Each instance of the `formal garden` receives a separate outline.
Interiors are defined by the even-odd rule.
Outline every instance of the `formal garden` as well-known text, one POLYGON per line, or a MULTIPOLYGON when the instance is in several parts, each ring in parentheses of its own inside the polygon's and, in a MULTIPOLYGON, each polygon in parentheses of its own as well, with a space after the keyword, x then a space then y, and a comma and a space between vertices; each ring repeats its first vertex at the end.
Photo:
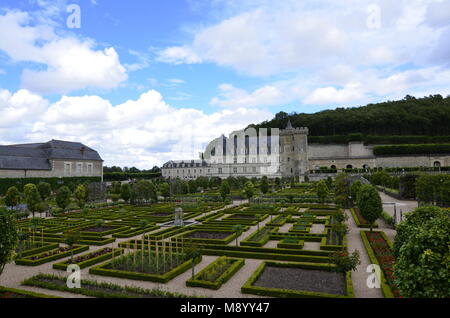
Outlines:
POLYGON ((167 182, 160 180, 125 183, 113 182, 105 191, 103 200, 89 200, 89 184, 79 184, 70 188, 64 185, 56 189, 42 183, 8 187, 2 199, 4 204, 0 214, 0 298, 81 297, 102 297, 163 298, 178 297, 311 297, 318 298, 379 297, 449 297, 450 232, 449 209, 431 205, 424 205, 406 214, 404 220, 396 225, 388 222, 377 187, 341 174, 334 181, 330 178, 317 182, 299 182, 281 179, 241 179, 182 181, 167 182), (74 264, 80 269, 80 288, 71 288, 68 279, 74 264), (377 276, 370 283, 369 275, 377 276), (27 209, 19 208, 25 202, 27 209), (374 270, 367 271, 369 264, 374 270))

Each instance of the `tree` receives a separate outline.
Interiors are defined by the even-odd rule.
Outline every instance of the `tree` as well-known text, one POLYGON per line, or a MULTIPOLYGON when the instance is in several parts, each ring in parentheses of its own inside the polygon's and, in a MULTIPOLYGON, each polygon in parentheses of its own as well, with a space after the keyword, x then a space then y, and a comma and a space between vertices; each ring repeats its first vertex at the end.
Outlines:
POLYGON ((393 247, 394 257, 399 257, 401 247, 406 243, 416 230, 418 228, 427 223, 431 220, 438 217, 446 215, 446 211, 438 207, 430 206, 423 206, 425 207, 420 207, 406 214, 404 220, 396 226, 396 234, 393 247))
POLYGON ((400 291, 401 296, 406 297, 435 298, 450 298, 450 292, 449 284, 450 280, 450 248, 448 244, 450 241, 450 219, 447 211, 438 208, 429 207, 425 208, 419 208, 409 214, 405 221, 399 224, 400 235, 399 240, 396 239, 397 258, 394 267, 394 271, 395 281, 400 291))
POLYGON ((238 247, 238 237, 242 234, 243 230, 243 226, 241 224, 237 224, 233 226, 232 229, 236 234, 236 247, 238 247))
POLYGON ((328 190, 329 191, 325 180, 320 180, 317 185, 317 197, 319 198, 320 202, 324 202, 328 194, 328 190))
POLYGON ((74 232, 70 231, 72 232, 67 232, 64 239, 65 243, 68 245, 71 250, 71 255, 70 262, 73 263, 73 247, 79 239, 80 238, 80 234, 78 232, 74 232))
POLYGON ((340 205, 343 207, 349 207, 350 205, 350 183, 348 175, 345 173, 341 173, 336 177, 335 182, 335 200, 336 204, 340 205))
POLYGON ((14 259, 15 254, 15 250, 17 246, 18 242, 18 236, 16 224, 16 220, 13 212, 9 211, 5 209, 0 209, 0 276, 4 269, 5 265, 14 259))
POLYGON ((50 197, 51 193, 51 186, 49 183, 45 182, 39 182, 37 185, 38 190, 41 197, 44 201, 48 198, 50 197))
POLYGON ((109 191, 113 194, 119 194, 120 196, 121 190, 121 182, 117 181, 113 181, 111 185, 111 190, 109 191))
POLYGON ((34 215, 34 213, 38 210, 38 206, 41 201, 41 198, 38 190, 35 184, 26 184, 24 187, 24 192, 25 198, 27 205, 28 210, 34 215))
POLYGON ((58 191, 56 195, 56 202, 59 208, 64 209, 69 205, 71 201, 71 197, 72 193, 68 187, 66 186, 62 186, 58 191))
POLYGON ((244 190, 243 191, 246 197, 250 200, 254 195, 254 186, 252 182, 251 181, 247 181, 244 186, 244 190))
POLYGON ((373 225, 376 220, 381 216, 383 210, 381 197, 375 187, 369 184, 365 184, 361 186, 357 196, 357 205, 361 214, 364 218, 370 225, 370 231, 372 232, 373 225))
POLYGON ((223 201, 227 200, 225 199, 230 195, 231 189, 230 191, 230 186, 227 180, 224 180, 221 185, 220 188, 220 194, 222 198, 223 201))
POLYGON ((77 186, 77 187, 75 190, 74 195, 77 201, 78 206, 82 209, 85 205, 87 196, 87 190, 85 186, 81 184, 77 186))
POLYGON ((267 176, 263 176, 261 182, 260 189, 263 194, 266 194, 267 193, 269 189, 269 185, 267 176))
POLYGON ((120 195, 122 199, 126 202, 128 202, 130 200, 131 196, 131 188, 129 184, 128 183, 126 184, 122 184, 121 187, 121 191, 120 195))
POLYGON ((161 196, 162 195, 165 199, 166 198, 170 197, 170 187, 168 183, 164 183, 160 185, 161 196))
POLYGON ((275 184, 277 189, 279 189, 281 185, 281 181, 279 177, 276 177, 275 180, 275 184))
POLYGON ((17 206, 20 202, 20 193, 16 187, 15 186, 11 186, 13 187, 8 188, 4 199, 6 207, 13 207, 17 206))
POLYGON ((351 254, 344 250, 340 251, 337 251, 332 253, 330 259, 331 263, 335 264, 336 266, 334 269, 335 271, 345 273, 356 270, 357 267, 360 263, 359 251, 357 250, 356 250, 351 254))
POLYGON ((352 202, 353 201, 355 202, 360 188, 362 185, 362 183, 358 180, 352 183, 350 187, 350 194, 352 198, 352 202))

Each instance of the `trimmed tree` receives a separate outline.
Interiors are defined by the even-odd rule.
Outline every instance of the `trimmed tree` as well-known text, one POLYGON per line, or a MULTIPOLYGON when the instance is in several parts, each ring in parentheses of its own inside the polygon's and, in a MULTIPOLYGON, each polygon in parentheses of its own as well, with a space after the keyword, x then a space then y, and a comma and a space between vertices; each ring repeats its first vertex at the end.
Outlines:
POLYGON ((56 195, 56 202, 59 208, 64 209, 70 204, 72 194, 70 190, 67 186, 62 186, 58 191, 56 195))
POLYGON ((263 176, 261 182, 260 189, 263 194, 266 194, 267 193, 269 189, 269 185, 267 176, 263 176))
POLYGON ((381 197, 375 187, 369 184, 365 184, 361 186, 357 196, 357 205, 361 214, 364 218, 370 225, 370 231, 372 232, 373 225, 376 220, 381 216, 383 210, 381 197))
POLYGON ((225 201, 228 196, 229 196, 231 191, 230 186, 227 180, 224 180, 221 185, 220 188, 220 194, 222 198, 223 201, 225 201))
POLYGON ((325 180, 320 180, 317 185, 317 190, 316 188, 317 194, 317 196, 320 201, 320 202, 324 202, 327 196, 329 191, 325 180))
POLYGON ((15 250, 17 246, 18 242, 18 235, 16 225, 16 220, 13 212, 8 211, 5 209, 0 209, 0 276, 4 269, 5 265, 14 259, 15 254, 15 250))
POLYGON ((354 182, 353 182, 350 187, 350 194, 352 198, 352 201, 355 202, 359 191, 362 185, 362 183, 358 180, 354 182))
POLYGON ((254 187, 252 182, 251 181, 247 181, 244 186, 244 190, 243 191, 245 196, 250 200, 254 195, 254 187))
POLYGON ((16 187, 15 186, 11 186, 13 187, 8 188, 4 199, 6 207, 13 207, 17 206, 20 202, 20 193, 16 187))
POLYGON ((240 224, 237 224, 233 226, 232 229, 236 234, 236 247, 238 247, 238 237, 242 234, 243 228, 244 227, 240 224))
POLYGON ((74 193, 74 195, 78 205, 81 209, 85 206, 87 195, 87 190, 85 186, 81 184, 82 185, 78 185, 74 193))
POLYGON ((34 218, 34 214, 39 208, 39 203, 41 202, 41 198, 38 190, 35 184, 26 184, 24 187, 24 193, 27 205, 28 210, 32 213, 34 218))
POLYGON ((131 188, 129 184, 122 184, 121 189, 121 194, 120 194, 122 199, 126 202, 128 202, 130 200, 131 196, 131 188))
POLYGON ((37 185, 38 190, 41 197, 44 201, 50 197, 51 193, 51 186, 49 183, 45 182, 39 182, 37 185))

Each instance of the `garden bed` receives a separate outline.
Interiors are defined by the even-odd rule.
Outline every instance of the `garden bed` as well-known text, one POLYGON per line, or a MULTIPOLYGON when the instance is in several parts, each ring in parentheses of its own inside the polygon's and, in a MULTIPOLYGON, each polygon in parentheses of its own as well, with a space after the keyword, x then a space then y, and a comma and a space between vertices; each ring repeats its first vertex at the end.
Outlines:
POLYGON ((192 278, 186 281, 186 285, 192 287, 202 287, 217 290, 233 276, 245 263, 245 259, 230 258, 222 256, 198 273, 192 278))
MULTIPOLYGON (((63 262, 53 264, 53 269, 67 270, 67 267, 71 264, 76 264, 82 269, 101 262, 113 258, 113 250, 110 248, 104 248, 99 250, 84 254, 73 258, 73 261, 70 259, 63 262)), ((118 256, 123 254, 124 250, 115 248, 114 251, 114 257, 118 256)))
POLYGON ((383 294, 386 298, 400 297, 400 294, 395 282, 393 274, 393 268, 395 260, 392 249, 392 243, 389 241, 384 232, 378 231, 368 232, 370 231, 360 231, 361 237, 370 259, 372 263, 380 266, 382 272, 381 274, 381 282, 380 282, 383 294))
POLYGON ((295 238, 285 238, 281 240, 277 245, 278 248, 297 249, 302 249, 304 245, 304 240, 302 240, 295 238))
POLYGON ((143 258, 141 251, 119 257, 105 264, 90 268, 89 273, 97 275, 124 278, 138 280, 158 282, 165 283, 189 269, 194 261, 195 265, 201 261, 201 256, 194 260, 183 254, 172 254, 166 258, 162 255, 158 254, 158 261, 156 258, 156 254, 154 253, 149 254, 145 251, 143 258))
POLYGON ((334 272, 331 265, 327 265, 304 263, 285 263, 263 262, 240 290, 244 293, 276 297, 305 297, 309 298, 340 297, 354 297, 351 279, 351 273, 346 274, 334 272))
POLYGON ((0 286, 0 299, 24 298, 59 298, 59 297, 37 293, 19 289, 11 288, 0 286))
POLYGON ((23 258, 15 260, 15 264, 20 265, 31 266, 35 266, 39 265, 69 256, 88 250, 90 246, 84 245, 74 245, 72 248, 68 247, 61 247, 38 254, 36 254, 23 258))
POLYGON ((114 284, 89 280, 81 280, 81 288, 67 288, 67 278, 53 275, 40 274, 25 280, 22 284, 24 285, 67 292, 93 297, 102 298, 187 298, 187 297, 191 298, 194 296, 188 296, 176 293, 167 292, 156 289, 151 289, 151 290, 134 287, 130 287, 126 286, 124 287, 114 284))
MULTIPOLYGON (((227 230, 221 230, 217 229, 211 230, 204 229, 198 230, 200 229, 196 229, 183 234, 182 233, 183 240, 185 240, 194 243, 206 243, 221 244, 225 245, 229 243, 236 238, 237 234, 235 232, 227 230)), ((171 239, 173 240, 178 240, 181 238, 178 236, 171 239)))

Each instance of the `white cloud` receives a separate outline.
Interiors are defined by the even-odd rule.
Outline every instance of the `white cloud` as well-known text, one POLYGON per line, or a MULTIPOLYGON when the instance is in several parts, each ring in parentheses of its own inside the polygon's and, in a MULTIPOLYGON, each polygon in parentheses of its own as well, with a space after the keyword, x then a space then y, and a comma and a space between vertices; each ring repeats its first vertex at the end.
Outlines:
POLYGON ((231 7, 234 14, 218 22, 195 31, 190 42, 178 47, 171 47, 162 51, 161 61, 177 64, 186 63, 213 62, 218 65, 232 68, 240 73, 256 76, 294 74, 301 71, 320 72, 339 64, 350 65, 353 69, 385 66, 391 68, 407 63, 419 64, 427 59, 433 49, 438 43, 443 30, 429 27, 437 24, 442 25, 448 16, 448 1, 405 0, 395 1, 352 0, 346 1, 317 0, 311 1, 272 1, 256 0, 236 14, 236 3, 221 1, 231 7), (370 17, 366 7, 375 4, 380 10, 380 29, 374 29, 368 22, 370 17), (186 58, 192 56, 196 59, 186 58))
POLYGON ((221 84, 219 87, 220 92, 219 97, 215 97, 209 102, 213 105, 217 105, 223 107, 249 107, 273 105, 282 101, 284 97, 280 89, 274 86, 266 86, 259 88, 254 91, 250 93, 242 89, 234 87, 232 84, 221 84))
POLYGON ((156 60, 162 62, 170 63, 175 64, 193 64, 202 62, 202 60, 194 51, 187 47, 168 47, 158 53, 156 60))
POLYGON ((196 159, 209 141, 223 134, 227 134, 234 130, 243 128, 250 124, 270 119, 274 114, 266 111, 250 108, 239 108, 232 110, 223 110, 209 114, 193 108, 176 109, 165 102, 160 93, 154 90, 149 90, 136 99, 127 101, 118 105, 113 105, 107 100, 98 96, 64 96, 58 101, 51 103, 41 97, 26 90, 21 90, 13 94, 6 90, 0 90, 0 144, 46 141, 52 139, 80 141, 98 150, 107 165, 136 166, 140 168, 150 168, 156 164, 160 165, 171 159, 196 159))
POLYGON ((52 26, 42 24, 32 25, 33 19, 28 13, 19 11, 9 11, 4 15, 0 15, 0 48, 15 62, 31 62, 46 66, 30 69, 25 69, 22 74, 22 86, 27 89, 42 93, 68 92, 89 87, 108 89, 116 87, 127 78, 126 69, 121 65, 117 52, 112 47, 101 50, 95 50, 93 40, 83 40, 73 37, 59 37, 52 26))

